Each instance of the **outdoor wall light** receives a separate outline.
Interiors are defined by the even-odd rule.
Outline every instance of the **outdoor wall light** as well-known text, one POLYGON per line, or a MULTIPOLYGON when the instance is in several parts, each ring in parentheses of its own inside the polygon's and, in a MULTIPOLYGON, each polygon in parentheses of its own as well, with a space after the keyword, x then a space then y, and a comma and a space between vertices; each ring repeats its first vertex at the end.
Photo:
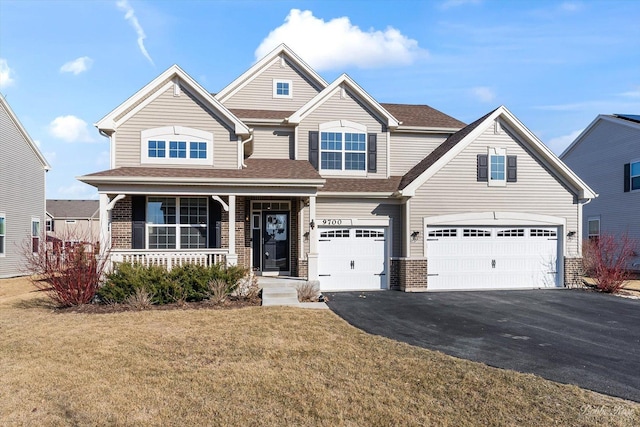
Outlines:
POLYGON ((313 229, 315 228, 315 223, 313 219, 312 219, 309 225, 310 225, 310 228, 313 229))
POLYGON ((309 234, 311 234, 307 231, 308 232, 305 232, 303 236, 304 236, 304 240, 307 241, 309 240, 309 234))
POLYGON ((413 231, 411 234, 411 239, 413 242, 417 241, 418 237, 420 232, 418 231, 413 231))
POLYGON ((567 235, 567 237, 571 237, 570 238, 575 236, 576 235, 576 231, 569 231, 567 235))

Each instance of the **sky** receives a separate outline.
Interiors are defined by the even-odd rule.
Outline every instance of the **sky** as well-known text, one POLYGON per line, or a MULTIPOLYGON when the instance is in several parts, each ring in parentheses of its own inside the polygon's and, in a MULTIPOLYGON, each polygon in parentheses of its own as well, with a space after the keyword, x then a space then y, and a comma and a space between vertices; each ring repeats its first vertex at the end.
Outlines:
POLYGON ((100 136, 94 124, 173 64, 177 64, 210 92, 218 92, 276 46, 285 42, 329 82, 345 72, 380 103, 427 104, 468 124, 500 105, 504 105, 558 155, 600 114, 640 114, 640 0, 574 1, 528 0, 340 1, 168 1, 132 0, 88 1, 0 0, 0 90, 53 168, 47 174, 47 199, 98 198, 95 189, 74 179, 78 176, 109 168, 109 140, 100 136))

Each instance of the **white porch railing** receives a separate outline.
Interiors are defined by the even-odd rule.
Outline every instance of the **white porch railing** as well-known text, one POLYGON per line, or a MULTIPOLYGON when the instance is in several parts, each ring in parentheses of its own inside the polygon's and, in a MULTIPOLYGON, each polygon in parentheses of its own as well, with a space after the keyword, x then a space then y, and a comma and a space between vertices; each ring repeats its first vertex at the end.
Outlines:
POLYGON ((192 251, 183 250, 179 251, 160 251, 138 250, 111 250, 110 257, 111 264, 123 262, 138 263, 146 266, 153 265, 163 266, 169 271, 174 267, 186 264, 196 264, 206 266, 210 266, 218 263, 222 263, 226 265, 228 249, 200 249, 192 251))

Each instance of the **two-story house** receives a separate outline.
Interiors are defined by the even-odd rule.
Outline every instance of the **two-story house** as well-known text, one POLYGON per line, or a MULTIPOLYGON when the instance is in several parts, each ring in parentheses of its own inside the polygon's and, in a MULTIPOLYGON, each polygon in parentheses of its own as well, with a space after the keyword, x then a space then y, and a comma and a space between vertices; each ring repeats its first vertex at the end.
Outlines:
POLYGON ((0 94, 0 278, 26 274, 26 257, 40 249, 41 240, 44 236, 45 206, 45 176, 50 167, 46 160, 13 111, 4 97, 0 94))
POLYGON ((216 94, 211 94, 178 66, 171 67, 95 124, 111 141, 111 169, 78 178, 99 190, 102 233, 115 261, 127 260, 170 265, 184 261, 237 263, 255 270, 258 274, 295 276, 319 283, 322 290, 399 289, 409 291, 443 289, 556 287, 575 282, 580 262, 581 206, 595 194, 503 106, 468 125, 426 105, 380 104, 345 73, 329 84, 285 45, 281 45, 216 94))
MULTIPOLYGON (((582 219, 583 238, 593 238, 605 233, 616 236, 626 235, 637 242, 640 241, 640 115, 622 114, 598 115, 559 157, 600 195, 585 207, 582 219)), ((630 269, 640 270, 640 254, 631 260, 630 269)))
POLYGON ((95 243, 99 241, 100 230, 99 219, 99 204, 98 200, 74 200, 46 199, 46 211, 47 219, 46 224, 47 240, 54 242, 58 242, 62 244, 71 244, 83 242, 95 243))

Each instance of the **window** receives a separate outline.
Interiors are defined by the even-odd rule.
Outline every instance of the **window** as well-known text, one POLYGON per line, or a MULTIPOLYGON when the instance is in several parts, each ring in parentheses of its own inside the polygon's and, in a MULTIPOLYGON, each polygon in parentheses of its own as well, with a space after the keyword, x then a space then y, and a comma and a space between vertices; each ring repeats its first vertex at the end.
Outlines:
POLYGON ((170 146, 169 150, 170 158, 186 158, 186 142, 184 141, 170 141, 170 146))
POLYGON ((456 237, 457 235, 457 229, 436 229, 438 230, 433 230, 428 232, 428 237, 456 237))
POLYGON ((384 236, 384 232, 372 230, 364 230, 356 229, 356 238, 366 238, 370 237, 377 238, 383 238, 384 236))
POLYGON ((183 197, 179 198, 167 197, 148 197, 147 202, 147 209, 148 249, 194 249, 207 247, 207 227, 208 219, 207 198, 197 197, 183 197))
POLYGON ((40 236, 40 220, 37 218, 32 218, 31 226, 32 248, 32 252, 35 253, 39 252, 40 236))
POLYGON ((361 172, 366 174, 367 168, 367 140, 366 127, 359 124, 343 120, 334 122, 327 123, 320 126, 320 142, 319 146, 320 150, 320 170, 338 174, 342 172, 349 174, 357 173, 361 172))
POLYGON ((488 186, 502 186, 506 185, 506 150, 499 148, 490 148, 488 156, 489 156, 489 179, 488 186))
POLYGON ((5 247, 6 227, 6 217, 4 213, 0 213, 0 256, 4 256, 5 254, 5 247))
POLYGON ((491 237, 491 233, 489 230, 473 229, 463 229, 463 237, 491 237))
POLYGON ((65 223, 68 224, 75 224, 76 222, 76 220, 65 220, 65 223))
POLYGON ((598 217, 592 217, 588 218, 588 238, 591 239, 598 239, 600 234, 600 218, 598 217))
POLYGON ((638 161, 630 164, 630 173, 629 180, 630 190, 640 190, 640 161, 638 161))
POLYGON ((53 232, 54 230, 54 223, 53 219, 47 219, 46 222, 46 231, 49 232, 53 232))
POLYGON ((320 235, 321 238, 344 238, 342 237, 348 238, 349 236, 349 231, 348 229, 344 229, 342 230, 334 230, 321 232, 320 235))
POLYGON ((213 133, 180 126, 170 126, 168 127, 156 128, 145 130, 141 132, 141 164, 148 164, 153 163, 158 164, 213 165, 213 133))
POLYGON ((497 237, 524 237, 524 229, 511 229, 507 230, 502 230, 497 232, 497 237))
POLYGON ((166 141, 149 140, 148 143, 148 157, 153 158, 164 158, 166 155, 166 151, 165 149, 166 145, 166 141))
POLYGON ((273 98, 292 98, 292 81, 288 80, 273 80, 273 98))

